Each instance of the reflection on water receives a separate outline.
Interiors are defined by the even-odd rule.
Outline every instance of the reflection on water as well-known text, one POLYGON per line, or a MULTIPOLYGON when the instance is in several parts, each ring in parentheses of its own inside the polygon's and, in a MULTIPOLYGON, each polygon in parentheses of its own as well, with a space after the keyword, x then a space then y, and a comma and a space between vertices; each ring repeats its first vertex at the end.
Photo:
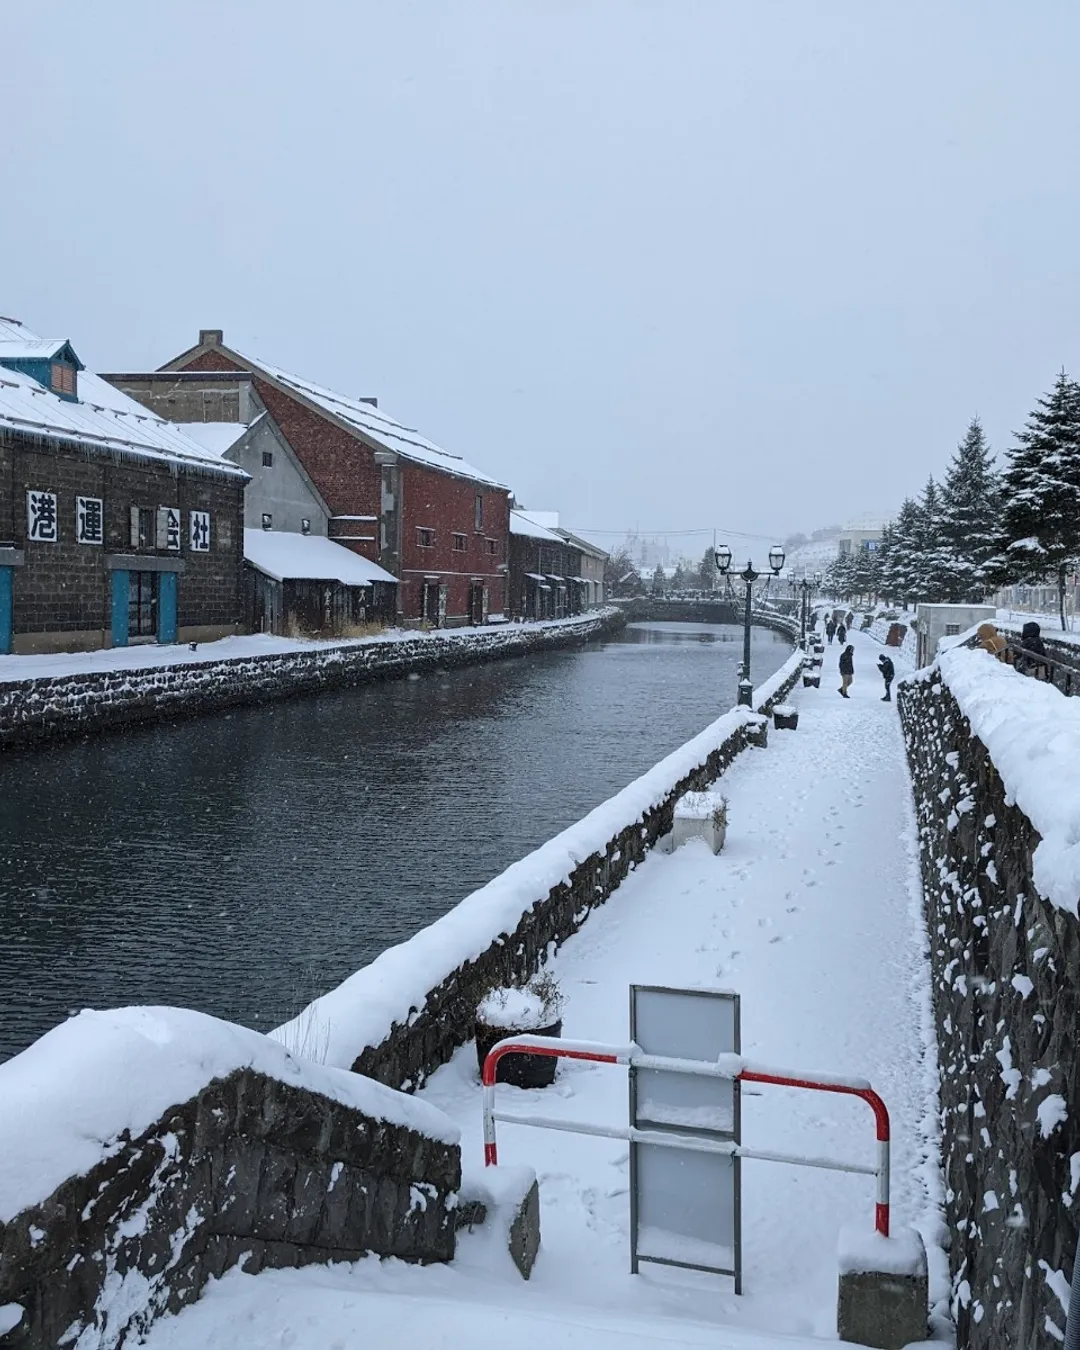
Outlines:
MULTIPOLYGON (((462 897, 616 791, 733 704, 742 634, 736 627, 658 622, 631 626, 615 637, 589 646, 165 725, 0 758, 0 1058, 15 1052, 74 1010, 134 1003, 178 1003, 265 1029, 451 908, 462 897)), ((754 630, 754 677, 758 683, 783 662, 790 644, 772 632, 754 630)))

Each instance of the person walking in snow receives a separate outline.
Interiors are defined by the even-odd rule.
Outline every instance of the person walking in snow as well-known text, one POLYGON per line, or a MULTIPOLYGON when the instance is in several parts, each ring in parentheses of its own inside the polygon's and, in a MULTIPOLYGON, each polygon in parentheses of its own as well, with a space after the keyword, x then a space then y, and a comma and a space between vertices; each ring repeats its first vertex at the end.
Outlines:
POLYGON ((895 676, 894 664, 889 656, 883 653, 878 658, 878 667, 885 683, 885 693, 882 701, 891 701, 891 685, 895 676))
POLYGON ((842 680, 842 684, 838 692, 845 698, 849 697, 848 690, 853 680, 854 673, 853 652, 853 647, 849 644, 840 655, 839 662, 839 670, 842 680))
POLYGON ((836 634, 838 642, 842 645, 846 642, 847 630, 842 620, 837 624, 836 634))
POLYGON ((836 631, 836 625, 831 616, 826 622, 825 629, 829 645, 833 643, 834 638, 836 631))

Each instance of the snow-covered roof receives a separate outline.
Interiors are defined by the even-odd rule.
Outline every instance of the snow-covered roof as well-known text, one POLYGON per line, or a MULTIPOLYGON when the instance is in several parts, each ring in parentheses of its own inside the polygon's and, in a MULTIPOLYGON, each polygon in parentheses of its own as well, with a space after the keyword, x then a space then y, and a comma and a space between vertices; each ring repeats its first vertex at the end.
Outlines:
POLYGON ((0 359, 17 360, 23 359, 40 360, 50 359, 58 354, 68 343, 67 339, 20 337, 8 337, 3 335, 5 330, 22 327, 9 320, 0 320, 0 359))
POLYGON ((521 511, 513 509, 510 513, 510 534, 524 536, 550 542, 561 544, 566 542, 562 537, 532 519, 521 511))
MULTIPOLYGON (((29 435, 77 443, 90 449, 114 451, 144 459, 170 461, 234 476, 247 477, 239 467, 221 462, 175 424, 165 421, 87 370, 78 375, 78 400, 62 399, 28 375, 0 366, 0 426, 29 435)), ((37 341, 36 336, 14 321, 0 319, 0 343, 21 330, 24 341, 37 341)))
POLYGON ((503 484, 470 464, 461 457, 446 451, 420 434, 416 429, 399 422, 370 403, 342 395, 255 358, 234 351, 247 365, 261 372, 286 389, 309 401, 331 415, 342 420, 369 440, 409 460, 458 476, 496 487, 505 488, 503 484))
POLYGON ((551 530, 559 530, 559 511, 539 511, 522 507, 521 509, 534 523, 551 530))
POLYGON ((247 528, 244 532, 244 559, 262 573, 276 580, 335 580, 349 586, 366 586, 375 582, 396 583, 396 578, 377 564, 323 536, 247 528))
POLYGON ((223 458, 246 433, 249 429, 249 424, 234 422, 192 422, 183 424, 185 433, 200 444, 204 449, 218 459, 223 458))

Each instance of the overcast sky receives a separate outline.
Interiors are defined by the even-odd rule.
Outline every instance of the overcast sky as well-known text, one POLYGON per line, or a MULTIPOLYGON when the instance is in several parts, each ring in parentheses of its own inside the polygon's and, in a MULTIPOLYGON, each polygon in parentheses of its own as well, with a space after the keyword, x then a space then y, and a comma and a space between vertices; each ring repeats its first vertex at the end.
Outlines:
POLYGON ((199 327, 223 327, 229 343, 351 394, 378 395, 382 407, 511 484, 522 501, 582 529, 711 530, 778 536, 866 513, 887 513, 945 463, 976 410, 999 450, 1062 363, 1080 374, 1080 4, 1075 0, 740 0, 155 0, 95 0, 94 4, 0 5, 0 53, 8 127, 0 154, 0 309, 49 336, 69 336, 91 368, 126 371, 159 365, 195 341, 199 327))

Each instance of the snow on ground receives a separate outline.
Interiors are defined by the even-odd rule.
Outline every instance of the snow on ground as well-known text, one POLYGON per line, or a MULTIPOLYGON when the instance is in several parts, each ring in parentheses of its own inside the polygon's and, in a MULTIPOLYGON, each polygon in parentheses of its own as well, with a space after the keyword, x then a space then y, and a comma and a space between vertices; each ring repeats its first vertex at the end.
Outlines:
POLYGON ((411 640, 459 641, 468 636, 498 632, 518 633, 540 627, 557 627, 579 623, 598 617, 601 611, 590 611, 568 618, 506 627, 493 625, 427 631, 392 629, 358 639, 294 639, 266 634, 240 635, 200 644, 193 651, 188 643, 159 645, 151 643, 81 652, 16 655, 0 655, 0 683, 40 678, 54 678, 85 674, 99 674, 117 670, 136 670, 216 662, 226 660, 342 649, 365 644, 411 640))
MULTIPOLYGON (((628 1038, 628 984, 634 982, 735 989, 742 995, 743 1052, 757 1061, 871 1079, 891 1110, 893 1130, 893 1223, 915 1223, 931 1241, 938 1236, 939 1192, 934 1126, 935 1070, 910 798, 895 706, 881 703, 882 686, 874 668, 879 645, 855 633, 856 679, 848 702, 837 697, 836 648, 827 651, 823 688, 794 694, 801 716, 797 732, 771 732, 769 750, 745 752, 724 778, 731 814, 725 851, 716 858, 698 841, 669 856, 654 852, 552 963, 567 998, 564 1035, 623 1044, 628 1038)), ((154 1328, 148 1350, 205 1350, 234 1345, 319 1350, 388 1345, 431 1348, 513 1344, 514 1350, 708 1345, 720 1350, 794 1350, 834 1336, 838 1234, 848 1222, 873 1227, 873 1179, 748 1160, 743 1165, 744 1294, 737 1298, 726 1278, 645 1264, 637 1277, 629 1275, 627 1146, 615 1141, 499 1124, 500 1160, 535 1167, 541 1186, 543 1243, 531 1280, 525 1285, 482 1232, 463 1237, 453 1266, 420 1270, 370 1258, 353 1266, 248 1276, 231 1272, 194 1307, 154 1328)), ((743 1092, 743 1140, 747 1145, 873 1162, 872 1113, 857 1100, 764 1087, 743 1092)), ((625 1069, 564 1063, 554 1086, 540 1094, 499 1086, 500 1109, 533 1110, 570 1119, 626 1123, 625 1069)), ((472 1167, 482 1158, 481 1102, 474 1048, 466 1045, 420 1095, 461 1124, 464 1155, 472 1167)), ((930 1250, 932 1297, 948 1292, 942 1252, 930 1250)))

